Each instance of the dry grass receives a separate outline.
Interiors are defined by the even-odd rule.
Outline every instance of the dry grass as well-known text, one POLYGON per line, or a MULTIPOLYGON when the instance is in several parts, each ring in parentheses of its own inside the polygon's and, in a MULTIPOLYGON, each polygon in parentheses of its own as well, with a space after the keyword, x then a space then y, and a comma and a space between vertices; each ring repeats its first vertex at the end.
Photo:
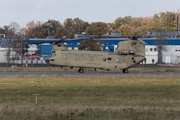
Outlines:
POLYGON ((0 76, 0 119, 13 119, 17 120, 22 119, 49 119, 47 120, 56 119, 74 119, 78 120, 83 119, 96 119, 100 120, 107 119, 143 119, 180 119, 180 106, 179 108, 180 100, 180 76, 164 76, 166 77, 148 76, 141 77, 139 76, 101 76, 97 77, 93 76, 86 76, 82 77, 78 76, 44 76, 0 76), (35 104, 35 96, 31 95, 35 93, 41 94, 38 97, 38 105, 35 104))

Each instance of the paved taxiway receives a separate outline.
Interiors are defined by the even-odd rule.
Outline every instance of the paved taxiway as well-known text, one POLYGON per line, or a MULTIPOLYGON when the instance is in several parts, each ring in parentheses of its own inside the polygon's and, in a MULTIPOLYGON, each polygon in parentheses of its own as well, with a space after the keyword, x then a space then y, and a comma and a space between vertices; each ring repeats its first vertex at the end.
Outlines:
POLYGON ((27 76, 36 75, 40 76, 44 75, 49 76, 54 75, 69 76, 180 76, 180 73, 130 73, 126 74, 122 73, 97 73, 99 72, 95 73, 84 73, 68 72, 0 72, 0 76, 27 76))

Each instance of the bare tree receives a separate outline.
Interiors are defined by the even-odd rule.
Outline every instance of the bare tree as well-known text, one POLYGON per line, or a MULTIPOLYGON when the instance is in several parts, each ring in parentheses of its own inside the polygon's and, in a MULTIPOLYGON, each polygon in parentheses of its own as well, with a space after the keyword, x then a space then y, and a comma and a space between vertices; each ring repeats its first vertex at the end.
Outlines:
POLYGON ((14 34, 18 34, 20 31, 20 25, 19 24, 15 22, 11 22, 8 27, 11 29, 13 29, 14 34))
POLYGON ((7 53, 6 54, 8 63, 10 63, 10 57, 12 48, 12 44, 15 38, 14 29, 9 27, 10 26, 6 26, 5 29, 5 34, 7 35, 5 40, 4 41, 5 45, 3 46, 7 49, 7 53))
POLYGON ((28 51, 28 47, 29 47, 27 43, 27 39, 28 40, 24 34, 20 33, 17 35, 16 34, 16 39, 12 42, 11 46, 13 51, 15 51, 17 55, 20 55, 20 60, 24 60, 22 58, 24 54, 28 51))
POLYGON ((19 61, 19 56, 21 56, 21 61, 22 59, 22 57, 25 52, 27 52, 28 46, 26 43, 27 43, 26 35, 24 34, 25 33, 19 30, 20 28, 20 27, 17 23, 13 22, 8 26, 7 25, 7 29, 5 29, 5 32, 7 36, 6 37, 5 42, 4 40, 5 46, 3 47, 7 48, 7 54, 6 52, 7 58, 7 60, 9 64, 11 57, 10 59, 11 54, 11 50, 12 50, 16 53, 16 57, 13 59, 18 59, 19 61))
POLYGON ((5 46, 7 49, 7 53, 6 54, 8 63, 10 63, 10 57, 12 48, 11 48, 13 41, 13 39, 11 38, 9 38, 5 40, 5 46))
POLYGON ((162 51, 166 51, 166 46, 164 45, 167 45, 167 37, 166 32, 156 32, 156 38, 153 42, 153 44, 157 46, 158 54, 158 63, 162 63, 162 51))

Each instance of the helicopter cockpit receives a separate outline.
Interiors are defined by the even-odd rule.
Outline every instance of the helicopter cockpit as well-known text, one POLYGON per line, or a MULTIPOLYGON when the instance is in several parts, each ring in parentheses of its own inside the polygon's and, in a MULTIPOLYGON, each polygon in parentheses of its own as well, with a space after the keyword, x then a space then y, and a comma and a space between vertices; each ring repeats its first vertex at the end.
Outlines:
POLYGON ((49 63, 50 59, 52 61, 54 61, 56 56, 56 52, 54 51, 53 50, 50 54, 45 60, 46 63, 49 63))

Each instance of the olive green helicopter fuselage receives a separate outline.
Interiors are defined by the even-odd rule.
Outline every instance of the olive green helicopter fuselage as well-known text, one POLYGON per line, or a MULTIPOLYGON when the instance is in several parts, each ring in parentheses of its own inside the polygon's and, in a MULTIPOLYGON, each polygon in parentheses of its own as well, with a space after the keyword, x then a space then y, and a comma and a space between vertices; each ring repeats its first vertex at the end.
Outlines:
POLYGON ((63 67, 67 66, 71 68, 76 67, 80 68, 78 69, 79 73, 83 73, 84 72, 83 68, 94 68, 95 70, 98 69, 105 69, 109 70, 112 69, 116 69, 123 70, 123 73, 128 73, 128 69, 135 65, 139 64, 141 62, 145 59, 145 42, 139 39, 133 39, 131 40, 119 42, 115 51, 116 52, 110 52, 94 51, 74 50, 68 50, 68 47, 64 45, 60 44, 54 44, 53 46, 51 55, 47 58, 46 57, 46 62, 50 63, 48 64, 57 65, 63 67))

